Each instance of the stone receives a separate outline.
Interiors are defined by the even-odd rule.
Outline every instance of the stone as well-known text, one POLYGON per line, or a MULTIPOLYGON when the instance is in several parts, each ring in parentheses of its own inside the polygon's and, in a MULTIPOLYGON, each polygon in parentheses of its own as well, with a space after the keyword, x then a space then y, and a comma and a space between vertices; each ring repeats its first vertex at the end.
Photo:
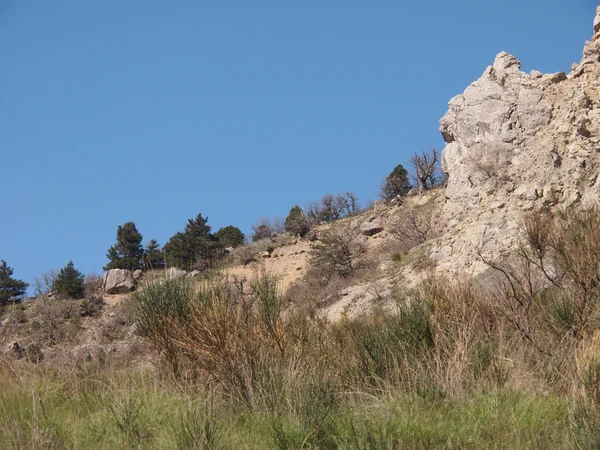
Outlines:
POLYGON ((593 27, 595 33, 599 33, 600 31, 600 6, 598 6, 596 11, 596 15, 594 20, 593 27))
POLYGON ((565 72, 558 72, 553 74, 549 74, 544 77, 545 80, 551 83, 558 83, 567 80, 567 76, 565 72))
POLYGON ((197 270, 193 270, 193 271, 187 274, 188 277, 193 279, 200 278, 202 274, 202 272, 197 270))
POLYGON ((133 272, 133 278, 136 282, 140 280, 143 276, 143 271, 139 269, 138 269, 133 272))
POLYGON ((112 269, 104 273, 103 283, 102 287, 103 291, 109 294, 118 294, 129 293, 135 289, 135 283, 132 271, 124 269, 112 269))
POLYGON ((166 272, 166 279, 169 280, 174 280, 183 277, 187 275, 187 271, 174 267, 170 267, 166 272))
POLYGON ((259 256, 262 258, 269 258, 271 257, 271 253, 268 251, 263 251, 259 253, 259 256))
POLYGON ((360 231, 363 236, 372 236, 383 231, 384 227, 379 219, 373 218, 363 223, 360 227, 360 231))

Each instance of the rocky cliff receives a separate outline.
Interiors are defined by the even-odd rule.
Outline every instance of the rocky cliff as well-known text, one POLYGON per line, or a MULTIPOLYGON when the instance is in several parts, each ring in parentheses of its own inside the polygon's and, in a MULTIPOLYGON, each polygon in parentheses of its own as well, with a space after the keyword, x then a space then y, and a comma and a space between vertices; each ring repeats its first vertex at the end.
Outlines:
POLYGON ((440 130, 446 143, 442 156, 443 169, 448 175, 444 213, 446 225, 443 236, 436 244, 432 256, 439 264, 440 269, 453 273, 479 273, 485 268, 476 254, 477 247, 492 255, 498 255, 515 244, 523 215, 527 211, 578 206, 588 207, 598 202, 600 191, 600 33, 600 6, 594 21, 594 35, 591 41, 586 42, 581 63, 573 64, 571 73, 543 74, 534 70, 528 74, 521 71, 519 59, 504 52, 500 53, 479 79, 450 101, 448 111, 440 121, 440 130))

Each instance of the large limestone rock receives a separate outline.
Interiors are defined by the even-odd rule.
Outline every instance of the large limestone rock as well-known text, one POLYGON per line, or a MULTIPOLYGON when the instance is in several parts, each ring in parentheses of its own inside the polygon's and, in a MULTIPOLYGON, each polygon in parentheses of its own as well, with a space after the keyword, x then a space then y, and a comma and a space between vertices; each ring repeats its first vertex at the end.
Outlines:
POLYGON ((494 256, 514 246, 519 238, 519 229, 525 212, 543 209, 566 208, 576 205, 590 206, 600 200, 600 185, 597 181, 600 170, 600 8, 594 21, 594 36, 585 46, 581 64, 574 64, 569 75, 562 72, 544 75, 534 70, 530 75, 521 71, 519 59, 504 52, 497 55, 492 65, 486 68, 482 76, 449 102, 448 111, 440 121, 440 130, 446 143, 442 156, 443 169, 448 175, 444 212, 445 233, 435 245, 444 251, 434 252, 439 268, 448 272, 479 272, 486 268, 477 254, 477 249, 494 256))
POLYGON ((132 271, 124 269, 112 269, 106 272, 105 272, 102 289, 109 294, 119 294, 131 292, 135 289, 135 283, 132 271))
POLYGON ((172 267, 167 270, 166 275, 167 280, 174 280, 183 277, 187 275, 187 271, 173 267, 172 267))

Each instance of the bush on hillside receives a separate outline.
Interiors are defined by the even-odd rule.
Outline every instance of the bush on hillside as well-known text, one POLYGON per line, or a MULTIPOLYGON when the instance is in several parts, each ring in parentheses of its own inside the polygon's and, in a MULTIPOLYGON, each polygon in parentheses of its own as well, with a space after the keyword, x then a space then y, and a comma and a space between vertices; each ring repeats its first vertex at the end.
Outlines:
POLYGON ((242 231, 238 228, 232 225, 230 225, 221 228, 215 233, 215 237, 221 247, 225 248, 232 247, 234 248, 244 243, 245 237, 242 231))
POLYGON ((412 187, 409 180, 408 171, 399 163, 394 169, 385 179, 380 187, 380 196, 382 200, 388 201, 393 199, 398 196, 404 196, 409 192, 412 187))
POLYGON ((83 298, 84 296, 84 275, 74 267, 73 262, 69 261, 65 267, 60 270, 52 286, 52 291, 59 296, 64 296, 76 299, 83 298))
POLYGON ((304 212, 300 206, 296 205, 291 208, 291 209, 285 221, 285 229, 288 233, 302 237, 307 234, 310 229, 308 225, 308 221, 306 216, 304 212))

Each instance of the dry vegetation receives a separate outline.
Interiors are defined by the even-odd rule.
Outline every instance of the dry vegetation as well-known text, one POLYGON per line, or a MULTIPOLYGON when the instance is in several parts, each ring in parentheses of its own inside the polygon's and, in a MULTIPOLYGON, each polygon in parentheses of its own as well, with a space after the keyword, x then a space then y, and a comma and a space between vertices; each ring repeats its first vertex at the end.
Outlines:
MULTIPOLYGON (((188 278, 150 283, 110 316, 99 301, 95 310, 82 301, 47 300, 5 313, 14 322, 3 330, 25 327, 37 330, 31 346, 5 355, 0 361, 0 420, 2 448, 321 448, 591 448, 600 443, 600 332, 599 323, 600 215, 596 210, 550 216, 537 214, 525 217, 522 243, 507 259, 493 260, 482 254, 491 269, 484 280, 450 280, 432 276, 411 291, 399 283, 380 296, 395 306, 391 309, 373 308, 370 313, 330 323, 319 312, 320 302, 342 289, 348 281, 364 280, 372 268, 356 265, 364 255, 325 235, 313 249, 313 263, 317 271, 283 295, 274 279, 263 272, 242 284, 216 272, 197 283, 188 278), (153 365, 124 363, 117 355, 101 351, 87 353, 83 359, 56 355, 50 365, 35 342, 54 345, 76 337, 68 331, 89 319, 84 311, 121 322, 125 331, 135 322, 136 333, 156 352, 153 365), (347 264, 331 265, 347 257, 347 264)), ((355 233, 339 228, 343 238, 355 233)), ((421 220, 410 222, 421 231, 421 220)), ((137 346, 149 357, 154 352, 137 346)))

